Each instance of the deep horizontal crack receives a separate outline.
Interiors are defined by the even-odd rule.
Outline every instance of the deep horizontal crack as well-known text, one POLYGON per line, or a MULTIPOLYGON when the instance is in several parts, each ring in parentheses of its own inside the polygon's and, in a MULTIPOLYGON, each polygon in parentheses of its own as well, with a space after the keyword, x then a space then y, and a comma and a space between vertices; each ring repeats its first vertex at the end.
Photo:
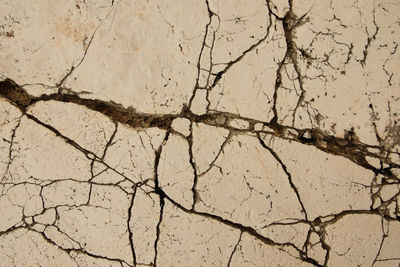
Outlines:
POLYGON ((22 88, 9 78, 0 83, 0 94, 18 108, 25 114, 30 106, 41 101, 55 101, 69 103, 73 103, 101 113, 111 119, 112 121, 124 124, 134 128, 142 128, 157 127, 161 129, 170 130, 172 121, 177 118, 186 118, 192 122, 205 124, 228 129, 232 132, 255 133, 263 133, 313 146, 327 153, 342 156, 365 168, 394 179, 399 179, 391 171, 392 168, 400 168, 399 164, 390 161, 386 148, 380 146, 364 144, 352 135, 346 135, 342 138, 327 134, 319 129, 297 129, 293 127, 284 126, 274 121, 270 122, 266 122, 239 116, 240 115, 224 112, 216 112, 199 115, 194 114, 185 107, 180 114, 152 114, 136 112, 134 108, 126 108, 119 104, 110 101, 106 101, 95 99, 85 99, 76 94, 56 94, 42 95, 38 97, 28 94, 26 90, 22 88), (246 129, 238 129, 229 125, 229 120, 239 119, 247 121, 250 126, 246 129), (369 164, 366 158, 367 156, 379 159, 383 163, 387 163, 389 167, 379 169, 369 164), (254 129, 255 124, 261 124, 272 129, 267 131, 254 129), (379 152, 371 152, 370 149, 378 150, 379 152))

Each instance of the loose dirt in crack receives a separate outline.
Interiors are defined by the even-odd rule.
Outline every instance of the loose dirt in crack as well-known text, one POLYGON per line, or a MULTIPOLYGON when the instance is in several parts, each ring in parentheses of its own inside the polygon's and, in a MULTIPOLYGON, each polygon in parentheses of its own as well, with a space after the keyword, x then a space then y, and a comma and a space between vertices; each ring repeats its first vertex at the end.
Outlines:
POLYGON ((26 90, 22 88, 9 78, 0 83, 0 94, 18 108, 25 114, 30 106, 40 101, 56 101, 76 104, 101 113, 111 119, 112 121, 124 124, 134 128, 142 128, 157 127, 161 129, 170 130, 172 121, 177 118, 186 118, 192 122, 199 122, 218 127, 222 127, 227 129, 232 132, 271 135, 313 146, 327 153, 342 156, 365 168, 393 179, 398 180, 398 177, 392 172, 392 168, 400 168, 400 165, 391 161, 387 155, 390 151, 383 147, 377 146, 371 146, 360 142, 352 135, 347 135, 343 138, 333 136, 324 133, 318 129, 297 129, 293 127, 283 126, 274 121, 270 123, 242 117, 235 114, 223 112, 216 112, 203 115, 198 115, 191 113, 189 109, 185 109, 179 114, 149 114, 136 112, 134 108, 126 108, 119 104, 109 101, 105 101, 94 99, 85 99, 76 94, 56 94, 42 95, 38 97, 28 94, 26 90), (250 129, 238 129, 229 125, 229 121, 239 119, 247 121, 250 125, 250 129), (373 157, 388 165, 387 167, 376 168, 367 162, 366 157, 373 157), (258 123, 268 127, 274 131, 255 130, 254 126, 258 123), (378 150, 378 152, 370 152, 371 149, 378 150))

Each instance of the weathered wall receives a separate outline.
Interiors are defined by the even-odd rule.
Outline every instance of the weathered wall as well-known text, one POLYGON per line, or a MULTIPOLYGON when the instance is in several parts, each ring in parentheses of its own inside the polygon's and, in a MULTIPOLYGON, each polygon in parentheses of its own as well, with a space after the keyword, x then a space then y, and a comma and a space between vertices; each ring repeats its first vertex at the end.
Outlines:
POLYGON ((400 4, 395 0, 360 1, 356 0, 182 0, 172 1, 150 0, 64 0, 0 0, 0 266, 334 266, 400 266, 400 48, 400 4))

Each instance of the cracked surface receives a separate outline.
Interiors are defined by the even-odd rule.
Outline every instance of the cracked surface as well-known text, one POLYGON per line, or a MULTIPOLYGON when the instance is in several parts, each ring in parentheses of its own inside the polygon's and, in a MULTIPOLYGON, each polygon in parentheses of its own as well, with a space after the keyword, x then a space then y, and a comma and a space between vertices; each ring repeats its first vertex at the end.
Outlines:
POLYGON ((400 94, 399 57, 400 5, 394 0, 352 1, 251 0, 247 1, 195 0, 174 2, 113 0, 96 1, 70 0, 58 3, 51 1, 0 1, 0 214, 0 266, 394 266, 400 266, 400 94))

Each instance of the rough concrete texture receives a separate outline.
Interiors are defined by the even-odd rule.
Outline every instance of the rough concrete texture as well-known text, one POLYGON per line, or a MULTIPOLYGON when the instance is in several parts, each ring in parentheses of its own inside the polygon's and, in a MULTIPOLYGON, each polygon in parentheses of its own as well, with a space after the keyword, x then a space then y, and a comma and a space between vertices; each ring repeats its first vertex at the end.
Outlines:
POLYGON ((396 0, 181 0, 173 1, 149 0, 26 0, 0 0, 0 266, 358 266, 400 266, 400 50, 400 2, 396 0))

